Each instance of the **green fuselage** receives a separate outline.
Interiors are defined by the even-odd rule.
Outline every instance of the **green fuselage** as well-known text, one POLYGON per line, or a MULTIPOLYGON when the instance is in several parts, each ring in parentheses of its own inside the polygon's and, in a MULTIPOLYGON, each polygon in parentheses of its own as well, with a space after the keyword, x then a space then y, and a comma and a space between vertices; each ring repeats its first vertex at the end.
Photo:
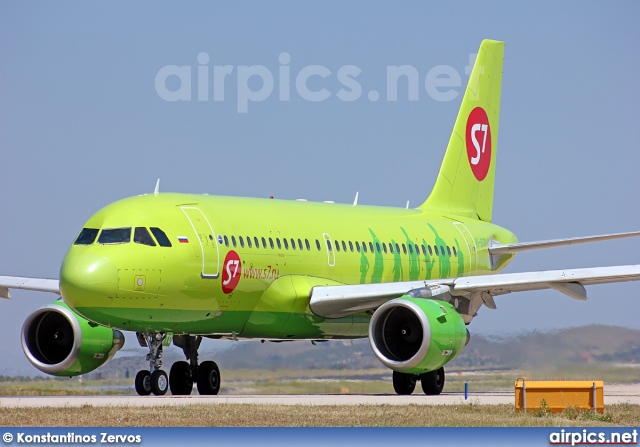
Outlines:
POLYGON ((321 319, 309 310, 310 288, 317 285, 375 283, 433 279, 494 273, 508 263, 511 257, 506 255, 493 268, 486 248, 492 238, 504 244, 517 241, 511 232, 490 223, 439 214, 431 214, 421 210, 276 200, 164 193, 133 197, 108 205, 89 219, 84 228, 105 229, 132 228, 131 239, 117 243, 100 243, 100 232, 93 243, 72 245, 61 267, 60 288, 64 301, 89 320, 121 330, 199 334, 211 336, 270 339, 317 339, 366 337, 370 315, 363 313, 337 319, 321 319), (135 228, 159 228, 169 239, 171 247, 161 246, 154 234, 153 246, 135 242, 135 228))

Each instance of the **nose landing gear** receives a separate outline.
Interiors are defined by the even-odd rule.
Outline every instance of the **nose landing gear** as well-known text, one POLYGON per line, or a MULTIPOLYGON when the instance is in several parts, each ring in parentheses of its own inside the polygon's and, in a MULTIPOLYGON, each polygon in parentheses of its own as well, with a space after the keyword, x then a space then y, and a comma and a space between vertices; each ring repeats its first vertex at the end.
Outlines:
POLYGON ((141 346, 148 347, 150 352, 146 355, 146 360, 149 361, 150 370, 142 370, 137 373, 135 380, 135 388, 137 393, 142 396, 151 394, 158 395, 163 395, 167 392, 169 383, 166 372, 160 369, 162 365, 163 343, 166 337, 166 333, 136 333, 138 341, 141 346))

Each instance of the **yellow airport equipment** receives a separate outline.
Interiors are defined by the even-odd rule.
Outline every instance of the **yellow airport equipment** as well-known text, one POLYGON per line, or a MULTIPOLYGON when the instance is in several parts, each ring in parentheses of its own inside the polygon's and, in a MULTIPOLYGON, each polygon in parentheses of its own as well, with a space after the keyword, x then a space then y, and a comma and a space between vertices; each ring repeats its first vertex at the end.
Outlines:
POLYGON ((527 381, 522 378, 515 380, 515 405, 517 411, 535 410, 544 407, 555 413, 559 413, 569 407, 601 413, 604 411, 604 386, 603 381, 527 381))

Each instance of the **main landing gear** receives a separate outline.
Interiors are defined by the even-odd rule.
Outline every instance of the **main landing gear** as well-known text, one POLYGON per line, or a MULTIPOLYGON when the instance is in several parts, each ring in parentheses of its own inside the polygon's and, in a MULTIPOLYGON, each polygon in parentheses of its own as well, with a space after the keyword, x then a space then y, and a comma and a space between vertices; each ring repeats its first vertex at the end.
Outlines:
POLYGON ((198 349, 202 340, 201 336, 173 335, 173 344, 183 349, 187 361, 178 361, 171 366, 169 377, 161 368, 162 364, 163 344, 166 338, 166 333, 137 333, 137 337, 141 346, 150 348, 146 358, 149 362, 151 369, 139 371, 136 376, 135 383, 135 389, 139 395, 164 395, 170 387, 172 395, 190 395, 195 382, 200 395, 217 395, 220 388, 220 374, 217 364, 212 361, 206 361, 198 365, 198 349))
POLYGON ((443 389, 445 381, 445 375, 444 368, 441 367, 440 369, 426 373, 420 374, 410 374, 393 371, 393 387, 397 394, 402 395, 409 395, 413 393, 415 389, 417 381, 420 380, 423 392, 427 395, 439 395, 443 389))

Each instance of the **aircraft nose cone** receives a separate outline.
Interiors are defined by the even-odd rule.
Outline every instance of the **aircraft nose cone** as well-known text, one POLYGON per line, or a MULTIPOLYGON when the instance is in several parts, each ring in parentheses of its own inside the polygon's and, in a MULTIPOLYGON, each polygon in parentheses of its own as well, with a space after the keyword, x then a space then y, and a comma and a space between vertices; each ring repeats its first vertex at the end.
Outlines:
POLYGON ((118 272, 116 266, 108 259, 102 256, 91 254, 78 254, 65 257, 60 273, 60 288, 63 299, 72 308, 90 307, 105 303, 115 296, 117 290, 118 272))

